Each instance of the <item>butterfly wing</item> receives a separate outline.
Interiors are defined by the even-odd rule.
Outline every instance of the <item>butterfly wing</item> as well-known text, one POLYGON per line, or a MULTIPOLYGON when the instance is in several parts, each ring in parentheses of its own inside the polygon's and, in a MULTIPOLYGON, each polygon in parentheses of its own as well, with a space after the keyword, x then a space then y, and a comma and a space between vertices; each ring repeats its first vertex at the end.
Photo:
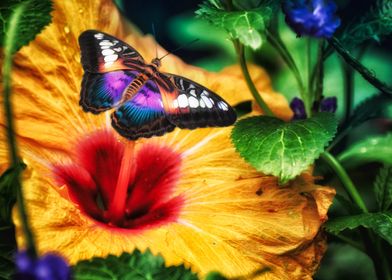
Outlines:
POLYGON ((160 79, 169 79, 174 86, 175 90, 171 91, 162 90, 162 97, 167 115, 169 120, 178 127, 192 129, 200 127, 228 126, 232 124, 236 121, 236 115, 231 106, 218 95, 201 85, 193 81, 183 77, 171 74, 160 74, 160 79))
POLYGON ((132 81, 139 73, 136 71, 112 71, 114 72, 102 73, 95 73, 85 72, 82 82, 81 94, 79 103, 82 107, 84 111, 96 114, 102 112, 118 105, 122 98, 124 92, 132 81))
POLYGON ((135 140, 141 137, 148 138, 152 136, 159 136, 171 131, 175 128, 175 125, 170 122, 167 117, 164 109, 161 95, 157 85, 153 80, 148 80, 133 98, 125 102, 117 109, 112 113, 112 125, 119 134, 131 140, 135 140))
POLYGON ((79 43, 81 51, 81 62, 84 70, 93 73, 104 73, 117 70, 142 70, 145 66, 144 58, 133 48, 124 42, 110 35, 100 31, 92 30, 86 30, 79 37, 79 43))

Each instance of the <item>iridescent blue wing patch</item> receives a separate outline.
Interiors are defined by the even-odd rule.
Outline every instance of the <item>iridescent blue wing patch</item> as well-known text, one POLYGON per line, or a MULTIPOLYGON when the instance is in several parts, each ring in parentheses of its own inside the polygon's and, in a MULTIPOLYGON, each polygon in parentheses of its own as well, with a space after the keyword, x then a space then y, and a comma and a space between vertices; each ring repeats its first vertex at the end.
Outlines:
POLYGON ((152 136, 159 136, 171 131, 176 127, 168 120, 164 109, 160 92, 155 82, 149 79, 141 88, 135 96, 129 100, 125 102, 112 113, 112 125, 118 133, 127 138, 133 140, 143 137, 148 138, 152 136))
POLYGON ((102 73, 95 73, 85 72, 83 77, 82 84, 80 103, 84 111, 97 114, 116 106, 121 100, 124 92, 128 86, 139 73, 136 71, 112 71, 114 72, 102 73))

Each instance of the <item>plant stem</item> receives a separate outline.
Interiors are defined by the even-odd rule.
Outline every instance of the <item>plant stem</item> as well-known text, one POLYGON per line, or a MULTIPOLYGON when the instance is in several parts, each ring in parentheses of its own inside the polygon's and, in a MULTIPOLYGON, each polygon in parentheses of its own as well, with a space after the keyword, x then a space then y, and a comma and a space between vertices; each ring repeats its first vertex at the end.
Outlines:
POLYGON ((311 83, 314 89, 314 96, 315 94, 314 100, 317 104, 316 108, 312 108, 316 111, 318 111, 322 99, 323 93, 323 89, 324 67, 323 59, 324 53, 324 41, 320 39, 318 46, 318 50, 316 66, 313 72, 312 77, 312 81, 311 83))
POLYGON ((311 118, 312 110, 312 102, 314 99, 313 95, 314 93, 311 81, 312 65, 312 61, 311 59, 312 55, 311 44, 311 40, 309 36, 306 41, 306 51, 307 71, 307 92, 306 96, 308 101, 304 101, 305 105, 307 103, 309 107, 309 112, 307 112, 307 116, 311 118))
POLYGON ((310 114, 311 106, 309 103, 305 86, 298 68, 295 62, 290 53, 283 42, 280 38, 277 32, 272 33, 266 28, 266 37, 269 43, 274 47, 288 67, 292 73, 297 83, 300 95, 302 100, 304 101, 306 113, 309 115, 310 114))
POLYGON ((13 60, 14 44, 16 37, 18 23, 24 13, 26 5, 20 4, 15 8, 13 13, 10 18, 9 25, 6 33, 5 40, 3 72, 4 107, 6 126, 6 131, 8 142, 9 152, 9 156, 11 164, 15 169, 16 174, 14 182, 15 184, 18 207, 17 208, 22 222, 22 226, 27 245, 27 250, 31 256, 36 257, 37 255, 33 236, 28 223, 27 214, 25 206, 20 175, 21 175, 21 171, 19 167, 22 164, 18 152, 17 143, 14 130, 13 111, 11 101, 11 94, 12 90, 11 85, 12 82, 11 77, 13 60))
POLYGON ((263 111, 267 116, 274 116, 274 114, 270 109, 261 96, 255 86, 251 78, 249 71, 247 67, 244 51, 244 47, 243 46, 238 40, 234 40, 234 45, 236 49, 239 60, 239 61, 241 68, 243 74, 249 89, 251 92, 257 103, 263 111))
POLYGON ((333 47, 342 57, 346 62, 348 64, 353 68, 360 73, 362 77, 375 87, 381 91, 391 94, 392 94, 392 88, 385 83, 381 81, 370 71, 364 66, 356 59, 352 56, 348 50, 344 48, 336 38, 333 38, 329 40, 329 42, 333 47))
POLYGON ((355 186, 343 167, 341 165, 336 159, 333 155, 326 151, 321 154, 321 158, 327 163, 340 179, 346 191, 349 195, 352 200, 364 213, 368 213, 368 210, 363 200, 355 186))

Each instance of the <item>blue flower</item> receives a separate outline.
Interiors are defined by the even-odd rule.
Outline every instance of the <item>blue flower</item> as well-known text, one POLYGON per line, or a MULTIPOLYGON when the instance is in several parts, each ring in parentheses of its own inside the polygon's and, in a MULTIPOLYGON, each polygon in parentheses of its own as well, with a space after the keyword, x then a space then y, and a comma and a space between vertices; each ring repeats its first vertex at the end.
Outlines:
POLYGON ((16 268, 16 272, 13 279, 17 280, 21 279, 42 280, 67 280, 71 279, 71 275, 70 270, 66 262, 63 258, 58 255, 54 254, 47 254, 37 259, 32 257, 25 251, 21 251, 16 254, 15 260, 16 268))
POLYGON ((303 102, 300 98, 294 97, 290 104, 290 107, 294 113, 292 120, 297 120, 306 119, 307 115, 305 109, 305 107, 303 102))
POLYGON ((336 111, 337 107, 337 98, 335 97, 329 97, 322 100, 320 106, 320 112, 328 112, 333 113, 336 111))
MULTIPOLYGON (((300 98, 294 97, 290 103, 290 107, 292 110, 294 114, 292 118, 292 120, 299 120, 308 118, 306 112, 304 103, 300 98)), ((328 97, 322 99, 319 106, 315 106, 316 102, 315 101, 314 107, 318 107, 318 111, 320 112, 324 112, 335 113, 335 112, 337 108, 337 98, 335 97, 328 97)))
POLYGON ((285 18, 288 25, 296 32, 298 36, 306 35, 319 38, 330 38, 340 24, 340 19, 335 15, 336 7, 335 3, 331 0, 287 0, 283 2, 283 11, 286 16, 285 18))

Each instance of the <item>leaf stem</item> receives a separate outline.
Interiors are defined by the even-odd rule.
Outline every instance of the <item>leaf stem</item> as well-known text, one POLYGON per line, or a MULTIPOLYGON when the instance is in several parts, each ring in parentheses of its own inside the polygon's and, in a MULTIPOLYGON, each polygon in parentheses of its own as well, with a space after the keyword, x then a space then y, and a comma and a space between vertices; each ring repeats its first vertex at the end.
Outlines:
POLYGON ((251 92, 257 103, 263 111, 267 116, 274 116, 274 114, 270 109, 263 99, 259 93, 252 80, 249 71, 247 67, 244 51, 244 47, 243 46, 238 40, 234 40, 233 42, 238 56, 241 69, 249 89, 251 92))
POLYGON ((363 65, 355 58, 351 55, 349 51, 343 47, 339 41, 335 37, 331 39, 330 38, 329 42, 333 47, 341 56, 346 62, 347 63, 359 73, 360 73, 362 77, 375 87, 381 91, 391 94, 392 94, 392 88, 385 83, 381 81, 368 69, 363 65))
POLYGON ((340 179, 346 191, 349 195, 353 202, 357 204, 357 205, 364 213, 368 213, 368 210, 363 200, 355 186, 343 167, 342 166, 336 159, 333 155, 326 151, 321 154, 321 158, 327 163, 340 179))
POLYGON ((12 82, 11 77, 13 60, 14 44, 16 37, 18 24, 27 6, 22 3, 15 8, 13 13, 10 17, 9 25, 6 33, 5 40, 3 73, 4 108, 6 124, 6 131, 8 142, 9 152, 9 156, 11 164, 16 170, 16 177, 14 181, 16 190, 16 194, 18 207, 17 207, 22 223, 22 227, 26 240, 27 246, 27 250, 31 256, 36 257, 37 255, 33 235, 30 229, 28 222, 27 214, 24 201, 21 180, 21 170, 19 167, 22 163, 18 153, 17 143, 14 130, 13 111, 11 102, 12 82))
POLYGON ((302 77, 298 68, 293 58, 283 42, 279 36, 278 32, 271 32, 266 28, 266 37, 268 41, 275 49, 279 54, 288 67, 292 73, 297 83, 299 91, 301 98, 304 102, 307 115, 309 116, 310 114, 311 107, 308 100, 305 86, 302 77))

